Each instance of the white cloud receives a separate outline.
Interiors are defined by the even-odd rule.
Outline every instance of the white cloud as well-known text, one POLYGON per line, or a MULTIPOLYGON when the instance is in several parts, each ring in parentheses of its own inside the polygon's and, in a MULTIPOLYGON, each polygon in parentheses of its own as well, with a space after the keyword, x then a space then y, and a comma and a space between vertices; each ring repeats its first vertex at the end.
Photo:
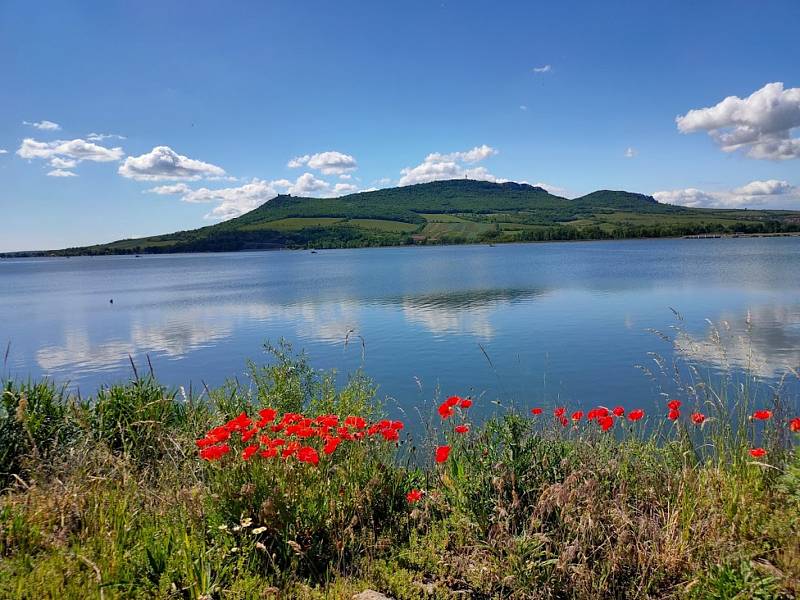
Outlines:
POLYGON ((339 196, 349 194, 358 191, 358 186, 353 184, 347 183, 337 183, 334 187, 333 192, 335 196, 339 196))
POLYGON ((428 155, 425 160, 435 162, 454 161, 458 161, 466 163, 473 163, 478 162, 498 153, 496 149, 485 144, 471 149, 471 150, 446 154, 434 153, 428 155))
POLYGON ((748 208, 752 207, 777 209, 781 208, 790 209, 800 207, 800 188, 792 185, 785 181, 775 180, 769 180, 761 181, 757 180, 732 190, 707 192, 696 188, 690 188, 655 192, 652 196, 659 202, 697 208, 748 208))
POLYGON ((182 201, 192 203, 218 203, 205 218, 225 220, 239 216, 254 209, 275 197, 280 193, 287 193, 294 196, 315 197, 328 197, 352 192, 357 189, 356 185, 341 182, 334 185, 307 172, 299 176, 294 182, 284 179, 269 181, 256 178, 241 186, 215 189, 205 187, 194 189, 183 183, 158 186, 145 190, 145 192, 163 195, 180 195, 182 201))
POLYGON ((288 162, 287 166, 291 168, 298 168, 304 166, 317 170, 326 175, 339 175, 357 170, 357 162, 353 156, 336 151, 327 151, 321 153, 299 156, 292 159, 288 162))
POLYGON ((287 193, 297 196, 326 196, 332 188, 328 182, 314 176, 313 174, 306 172, 298 177, 296 181, 288 188, 287 193))
POLYGON ((481 161, 497 153, 495 149, 483 144, 462 152, 455 152, 447 154, 432 153, 427 156, 422 163, 414 167, 408 167, 401 170, 401 177, 397 185, 402 186, 441 180, 465 178, 498 182, 507 181, 498 178, 487 171, 485 167, 479 167, 467 168, 466 165, 481 161))
POLYGON ((289 160, 286 167, 293 168, 299 168, 306 165, 311 157, 312 156, 305 154, 307 155, 299 156, 295 157, 289 160))
POLYGON ((523 111, 527 111, 528 109, 527 105, 520 105, 519 108, 523 111))
POLYGON ((538 67, 534 67, 531 71, 538 74, 542 74, 552 72, 552 68, 550 64, 548 64, 538 67))
POLYGON ((792 136, 792 130, 800 126, 800 88, 784 89, 783 82, 770 83, 743 99, 736 96, 729 96, 714 106, 691 110, 684 115, 676 117, 677 128, 683 133, 706 131, 725 153, 742 149, 748 157, 758 159, 783 159, 800 158, 800 139, 792 136))
POLYGON ((227 220, 241 215, 254 209, 277 196, 278 194, 273 185, 269 182, 255 178, 250 182, 241 186, 218 189, 201 188, 184 193, 182 197, 183 201, 193 203, 218 202, 218 205, 205 217, 211 219, 227 220))
POLYGON ((713 193, 708 193, 696 188, 687 188, 683 189, 654 192, 653 196, 659 203, 672 204, 690 207, 709 207, 716 206, 717 200, 713 193))
POLYGON ((55 157, 50 160, 50 166, 57 169, 70 169, 75 167, 78 163, 78 161, 74 159, 67 159, 59 157, 55 157))
POLYGON ((387 177, 383 177, 378 179, 374 181, 375 184, 381 186, 385 186, 392 183, 392 179, 387 177))
POLYGON ((160 195, 179 195, 186 194, 192 191, 190 187, 184 183, 178 183, 167 185, 157 186, 146 190, 142 193, 154 193, 160 195))
POLYGON ((633 158, 638 155, 638 151, 632 147, 628 147, 624 152, 624 156, 627 158, 633 158))
POLYGON ((787 194, 792 192, 795 188, 786 181, 778 180, 774 180, 757 181, 753 181, 741 187, 734 190, 734 193, 740 195, 750 195, 754 196, 787 194))
POLYGON ((31 126, 40 130, 49 131, 57 131, 61 129, 60 125, 54 122, 47 120, 43 120, 38 122, 33 122, 23 121, 23 124, 31 126))
POLYGON ((102 141, 106 139, 116 139, 123 140, 128 139, 124 136, 116 134, 90 133, 89 133, 86 138, 90 141, 94 141, 98 142, 102 141))
POLYGON ((551 194, 563 197, 566 197, 567 190, 564 188, 543 182, 537 182, 531 185, 542 188, 551 194))
POLYGON ((73 177, 77 176, 75 173, 67 170, 59 169, 55 169, 48 172, 46 176, 63 178, 68 177, 73 177))
POLYGON ((141 181, 180 180, 194 180, 225 177, 226 173, 221 167, 178 154, 167 146, 156 146, 148 153, 135 157, 129 156, 119 168, 118 172, 121 176, 141 181))
POLYGON ((0 148, 0 155, 7 154, 8 152, 8 150, 0 148))
POLYGON ((66 176, 61 174, 51 175, 61 170, 73 168, 82 161, 99 162, 111 162, 119 160, 125 155, 121 147, 109 148, 82 139, 64 140, 57 140, 50 142, 41 142, 31 138, 26 138, 22 142, 16 154, 23 158, 31 160, 36 159, 47 160, 55 170, 47 174, 53 176, 66 176))

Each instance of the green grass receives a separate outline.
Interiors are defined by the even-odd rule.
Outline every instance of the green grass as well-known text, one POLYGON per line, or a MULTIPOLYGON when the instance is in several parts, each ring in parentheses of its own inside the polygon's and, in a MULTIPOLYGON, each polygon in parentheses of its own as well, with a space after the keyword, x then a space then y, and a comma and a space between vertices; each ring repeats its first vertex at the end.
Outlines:
POLYGON ((454 214, 438 213, 419 213, 428 223, 462 223, 466 222, 464 218, 454 214))
POLYGON ((458 222, 438 222, 428 223, 422 230, 421 235, 433 238, 448 238, 456 236, 461 236, 470 239, 476 239, 478 235, 495 229, 493 225, 462 220, 458 222))
POLYGON ((343 219, 339 218, 311 217, 313 218, 287 218, 261 222, 256 224, 247 225, 242 228, 245 231, 256 231, 264 229, 272 229, 282 231, 294 231, 314 227, 326 227, 334 225, 343 221, 343 219))
POLYGON ((349 225, 369 230, 373 230, 385 232, 400 233, 407 233, 415 231, 420 227, 416 224, 406 223, 396 221, 377 219, 350 219, 348 222, 349 225))
POLYGON ((455 408, 455 415, 443 421, 434 413, 433 426, 421 439, 404 429, 398 444, 377 438, 343 443, 315 466, 292 459, 240 459, 239 433, 230 437, 231 452, 218 461, 200 461, 194 440, 243 411, 254 414, 262 407, 308 415, 361 415, 370 423, 382 418, 372 383, 358 372, 342 387, 281 345, 265 366, 249 365, 248 376, 194 397, 162 387, 151 376, 103 388, 92 398, 76 398, 49 382, 4 383, 0 415, 0 598, 347 598, 368 587, 400 599, 445 598, 794 598, 800 591, 800 458, 786 427, 785 399, 772 397, 756 402, 745 387, 718 388, 695 380, 676 423, 654 413, 636 424, 621 418, 607 434, 587 421, 561 428, 550 407, 540 416, 508 412, 460 436, 453 429, 479 407, 455 408), (752 425, 745 417, 758 407, 775 410, 772 420, 752 425), (769 454, 758 461, 748 455, 755 433, 769 454), (431 461, 435 444, 453 447, 444 464, 431 461), (687 415, 701 409, 708 418, 701 428, 691 424, 687 415), (411 488, 426 492, 417 504, 404 499, 411 488))

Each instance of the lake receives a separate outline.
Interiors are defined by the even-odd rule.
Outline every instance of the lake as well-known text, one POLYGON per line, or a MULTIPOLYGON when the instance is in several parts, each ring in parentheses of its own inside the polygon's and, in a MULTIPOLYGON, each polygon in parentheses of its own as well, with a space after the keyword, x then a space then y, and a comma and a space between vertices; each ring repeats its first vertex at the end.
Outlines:
MULTIPOLYGON (((587 406, 599 404, 651 407, 676 391, 670 377, 659 376, 655 353, 663 357, 668 371, 674 358, 688 358, 712 379, 725 370, 736 374, 749 365, 767 391, 790 369, 800 367, 800 237, 690 240, 678 239, 484 246, 455 246, 148 256, 8 259, 0 261, 0 343, 9 349, 2 374, 20 379, 48 375, 87 394, 102 384, 131 378, 129 355, 145 371, 148 355, 159 380, 170 385, 216 386, 231 376, 243 377, 247 359, 266 360, 262 344, 284 338, 307 353, 314 368, 338 370, 342 378, 362 366, 394 411, 426 408, 437 394, 473 394, 486 412, 498 398, 504 405, 587 406), (651 330, 667 333, 668 341, 651 330)), ((793 375, 784 384, 791 403, 797 404, 797 380, 793 375)))

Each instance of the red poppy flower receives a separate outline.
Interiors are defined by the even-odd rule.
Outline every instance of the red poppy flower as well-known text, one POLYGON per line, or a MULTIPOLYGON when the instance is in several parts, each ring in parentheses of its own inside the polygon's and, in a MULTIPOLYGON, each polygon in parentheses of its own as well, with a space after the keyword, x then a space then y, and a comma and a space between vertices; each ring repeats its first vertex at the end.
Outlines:
POLYGON ((420 500, 422 496, 422 492, 417 489, 413 489, 406 494, 407 501, 410 503, 414 503, 420 500))
POLYGON ((609 412, 605 407, 598 407, 590 410, 587 415, 587 420, 592 420, 608 416, 609 412))
POLYGON ((679 418, 680 414, 679 410, 675 409, 670 409, 669 413, 668 414, 668 419, 672 420, 673 421, 677 420, 679 418))
POLYGON ((615 416, 620 417, 624 416, 625 412, 624 408, 621 406, 616 406, 612 411, 615 416))
POLYGON ((614 421, 612 417, 608 415, 597 418, 597 422, 601 427, 603 431, 607 431, 613 427, 614 421))
POLYGON ((285 446, 281 454, 282 458, 286 459, 296 453, 300 448, 300 443, 294 441, 285 445, 285 446))
POLYGON ((543 410, 542 409, 537 407, 538 408, 532 408, 531 410, 531 414, 534 415, 538 415, 542 414, 543 410))
POLYGON ((241 438, 243 442, 247 442, 260 430, 255 426, 246 430, 241 433, 241 438))
POLYGON ((242 459, 246 461, 250 459, 258 450, 260 446, 254 445, 250 445, 245 447, 242 453, 242 459))
POLYGON ((682 404, 680 400, 674 399, 672 400, 671 400, 667 403, 667 407, 671 410, 678 410, 682 404))
POLYGON ((317 434, 316 430, 310 427, 301 427, 293 433, 299 438, 303 439, 313 437, 317 434))
POLYGON ((337 427, 339 424, 339 417, 333 413, 328 415, 321 415, 315 419, 318 424, 329 427, 337 427))
POLYGON ((574 421, 579 421, 582 419, 583 415, 583 411, 574 411, 576 412, 572 413, 571 418, 574 421))
POLYGON ((270 421, 274 420, 277 415, 277 411, 275 409, 267 407, 259 410, 258 413, 261 418, 270 421))
POLYGON ((455 431, 460 434, 464 434, 469 432, 470 429, 468 424, 463 424, 455 427, 455 431))
POLYGON ((569 421, 568 420, 565 416, 558 417, 560 422, 563 427, 567 427, 569 425, 569 421))
POLYGON ((210 461, 217 460, 219 459, 230 451, 230 447, 226 444, 215 445, 206 447, 201 450, 199 454, 202 459, 210 461))
POLYGON ((444 403, 440 404, 437 410, 440 416, 443 420, 448 418, 454 415, 454 411, 453 407, 444 402, 444 403))
POLYGON ((345 418, 344 423, 348 427, 356 429, 362 429, 366 427, 367 423, 362 417, 358 416, 349 416, 345 418))
POLYGON ((233 419, 232 419, 224 426, 230 431, 243 431, 251 426, 252 421, 245 412, 243 412, 233 419))
POLYGON ((258 411, 258 413, 261 418, 258 422, 257 425, 262 428, 274 420, 277 414, 277 410, 270 408, 265 408, 258 411))
POLYGON ((297 459, 302 462, 306 462, 315 465, 317 465, 319 461, 319 456, 316 450, 311 447, 306 446, 300 448, 297 452, 297 459))
POLYGON ((440 446, 436 448, 435 457, 436 462, 441 463, 445 462, 448 458, 451 449, 450 446, 444 445, 445 446, 440 446))
POLYGON ((324 446, 323 451, 327 456, 333 453, 337 447, 341 443, 342 439, 337 437, 333 437, 327 440, 324 446))
POLYGON ((387 441, 398 441, 399 439, 398 431, 390 428, 385 428, 380 431, 383 438, 387 441))
POLYGON ((754 448, 749 451, 750 455, 756 458, 760 458, 766 455, 768 453, 762 448, 754 448))
POLYGON ((224 426, 220 426, 211 429, 206 435, 206 439, 211 440, 211 443, 218 443, 227 441, 230 437, 230 433, 228 429, 224 426))
POLYGON ((462 400, 459 396, 451 396, 444 401, 444 404, 450 407, 454 407, 459 404, 462 400))
POLYGON ((789 423, 789 427, 792 432, 796 432, 800 431, 800 417, 799 417, 792 419, 789 423))
POLYGON ((284 445, 285 444, 285 440, 281 438, 276 438, 270 442, 270 446, 273 447, 279 447, 284 445))
POLYGON ((467 398, 465 399, 461 399, 460 403, 459 404, 460 408, 464 409, 468 409, 469 408, 473 405, 473 401, 471 399, 467 398))
POLYGON ((392 421, 390 427, 395 430, 398 431, 404 429, 404 423, 401 421, 392 421))
POLYGON ((773 415, 772 411, 768 410, 761 410, 753 412, 753 418, 759 420, 766 420, 770 419, 773 415))
POLYGON ((642 409, 637 409, 635 410, 634 410, 629 413, 627 418, 631 421, 635 422, 643 418, 645 413, 642 409))
POLYGON ((705 420, 706 418, 704 414, 698 412, 691 414, 691 419, 693 423, 697 425, 701 425, 705 420))
POLYGON ((268 448, 264 450, 263 450, 259 453, 261 457, 268 458, 273 458, 277 456, 278 452, 277 448, 271 447, 273 448, 268 448))
POLYGON ((560 418, 560 417, 564 416, 566 410, 565 407, 559 407, 555 409, 553 413, 556 418, 560 418))

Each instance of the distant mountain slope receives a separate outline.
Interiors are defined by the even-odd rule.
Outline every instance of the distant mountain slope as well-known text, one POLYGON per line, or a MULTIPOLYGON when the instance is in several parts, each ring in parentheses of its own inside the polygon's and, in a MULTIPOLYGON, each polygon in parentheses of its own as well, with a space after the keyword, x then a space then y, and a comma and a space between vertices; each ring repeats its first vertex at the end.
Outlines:
POLYGON ((495 183, 463 179, 427 183, 352 194, 338 198, 305 198, 282 195, 239 217, 212 226, 153 237, 125 240, 95 246, 43 252, 57 255, 228 251, 250 249, 355 247, 420 243, 458 243, 655 237, 718 233, 776 233, 800 231, 800 212, 783 211, 695 209, 659 203, 650 196, 623 191, 600 190, 573 200, 556 196, 539 187, 511 182, 495 183))

